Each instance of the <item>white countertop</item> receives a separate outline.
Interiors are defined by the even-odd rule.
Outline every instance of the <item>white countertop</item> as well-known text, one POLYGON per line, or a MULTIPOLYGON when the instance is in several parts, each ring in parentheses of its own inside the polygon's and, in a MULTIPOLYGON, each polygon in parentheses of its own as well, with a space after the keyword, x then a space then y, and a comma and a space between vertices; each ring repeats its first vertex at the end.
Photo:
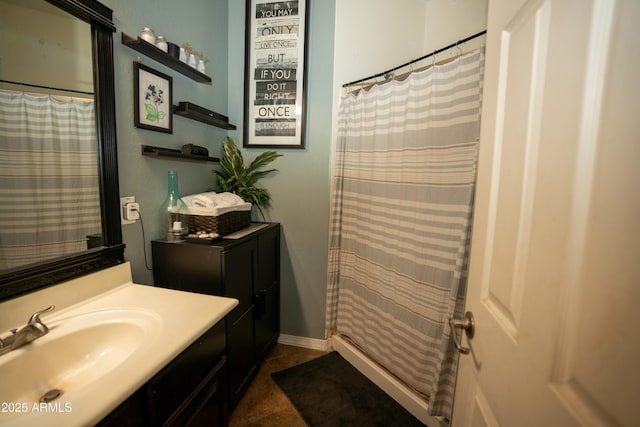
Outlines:
MULTIPOLYGON (((32 313, 56 304, 55 311, 41 315, 42 321, 51 328, 48 334, 25 346, 0 357, 0 373, 4 368, 11 381, 0 380, 0 426, 76 426, 93 425, 107 415, 204 333, 231 311, 239 303, 235 299, 204 295, 131 283, 129 263, 115 267, 0 304, 0 337, 7 336, 9 328, 23 327, 32 313), (44 372, 39 379, 37 374, 27 375, 18 373, 32 372, 32 365, 65 364, 64 360, 48 364, 46 359, 55 354, 56 339, 68 346, 68 353, 81 352, 95 339, 102 354, 86 356, 74 381, 65 383, 44 372), (42 391, 58 387, 66 392, 41 412, 36 400, 42 391), (101 355, 119 347, 117 340, 127 341, 126 354, 117 357, 101 355), (75 346, 73 340, 61 341, 79 331, 75 339, 83 345, 75 346), (112 340, 118 345, 110 346, 112 340), (120 328, 135 325, 129 329, 120 328), (92 322, 99 326, 93 328, 92 322), (22 389, 30 391, 23 394, 22 389)), ((72 366, 79 365, 76 355, 72 366)))

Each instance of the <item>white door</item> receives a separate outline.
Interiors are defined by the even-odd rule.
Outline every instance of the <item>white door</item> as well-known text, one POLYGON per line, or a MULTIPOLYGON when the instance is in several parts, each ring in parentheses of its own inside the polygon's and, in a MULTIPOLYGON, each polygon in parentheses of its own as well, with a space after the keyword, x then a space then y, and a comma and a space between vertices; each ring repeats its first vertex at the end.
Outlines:
POLYGON ((461 355, 452 426, 567 427, 582 425, 640 426, 640 316, 635 316, 640 304, 640 0, 490 0, 481 140, 467 308, 475 316, 476 328, 474 339, 463 338, 463 345, 471 347, 470 355, 461 355))

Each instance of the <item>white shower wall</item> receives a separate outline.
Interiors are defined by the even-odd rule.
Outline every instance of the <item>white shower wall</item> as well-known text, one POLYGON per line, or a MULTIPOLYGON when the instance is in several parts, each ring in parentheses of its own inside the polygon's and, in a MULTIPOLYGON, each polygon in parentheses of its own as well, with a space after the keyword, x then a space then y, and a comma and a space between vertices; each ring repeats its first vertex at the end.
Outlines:
POLYGON ((339 88, 342 84, 380 72, 423 55, 429 52, 486 29, 488 0, 336 0, 336 7, 334 66, 334 77, 335 87, 339 88))
MULTIPOLYGON (((425 5, 424 36, 424 51, 429 52, 450 44, 458 40, 477 33, 486 29, 487 23, 488 0, 424 0, 425 5)), ((469 42, 463 46, 465 51, 474 49, 484 43, 484 38, 469 42)), ((443 56, 455 54, 455 50, 443 53, 443 56)))
MULTIPOLYGON (((336 140, 337 120, 339 99, 343 84, 381 72, 421 56, 486 29, 488 0, 336 0, 335 23, 333 117, 333 127, 332 141, 336 140)), ((467 43, 462 47, 465 51, 474 49, 484 42, 483 37, 467 43)), ((456 53, 455 50, 440 54, 439 58, 443 59, 456 53)))
POLYGON ((334 62, 334 76, 337 87, 342 84, 391 67, 408 59, 418 56, 423 52, 426 0, 336 0, 336 14, 334 62))

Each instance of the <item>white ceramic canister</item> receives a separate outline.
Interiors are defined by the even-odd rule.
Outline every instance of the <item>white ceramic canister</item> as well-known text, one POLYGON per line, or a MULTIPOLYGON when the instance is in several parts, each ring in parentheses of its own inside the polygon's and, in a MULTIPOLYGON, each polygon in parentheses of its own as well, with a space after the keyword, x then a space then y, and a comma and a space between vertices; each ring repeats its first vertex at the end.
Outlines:
POLYGON ((156 39, 155 43, 156 47, 165 52, 168 52, 168 45, 167 41, 165 37, 161 35, 160 35, 156 37, 156 39))
POLYGON ((149 43, 154 44, 155 46, 156 39, 155 34, 153 30, 147 27, 145 27, 142 32, 141 34, 141 38, 149 43))
POLYGON ((198 62, 197 66, 197 70, 201 72, 201 73, 205 73, 205 63, 203 59, 199 59, 198 62))
POLYGON ((190 54, 188 60, 188 65, 192 67, 192 68, 196 68, 197 66, 197 59, 195 54, 190 54))

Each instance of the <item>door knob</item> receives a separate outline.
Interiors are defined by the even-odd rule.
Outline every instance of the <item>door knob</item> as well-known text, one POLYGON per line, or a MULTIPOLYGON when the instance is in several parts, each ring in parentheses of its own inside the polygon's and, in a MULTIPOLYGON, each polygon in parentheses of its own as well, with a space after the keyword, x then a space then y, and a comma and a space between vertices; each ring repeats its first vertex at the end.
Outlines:
POLYGON ((449 322, 453 336, 454 342, 457 350, 462 354, 469 354, 470 348, 462 346, 462 338, 458 341, 455 329, 459 329, 464 330, 466 335, 469 340, 473 338, 475 331, 475 321, 472 312, 467 311, 463 319, 456 319, 452 317, 449 322))

